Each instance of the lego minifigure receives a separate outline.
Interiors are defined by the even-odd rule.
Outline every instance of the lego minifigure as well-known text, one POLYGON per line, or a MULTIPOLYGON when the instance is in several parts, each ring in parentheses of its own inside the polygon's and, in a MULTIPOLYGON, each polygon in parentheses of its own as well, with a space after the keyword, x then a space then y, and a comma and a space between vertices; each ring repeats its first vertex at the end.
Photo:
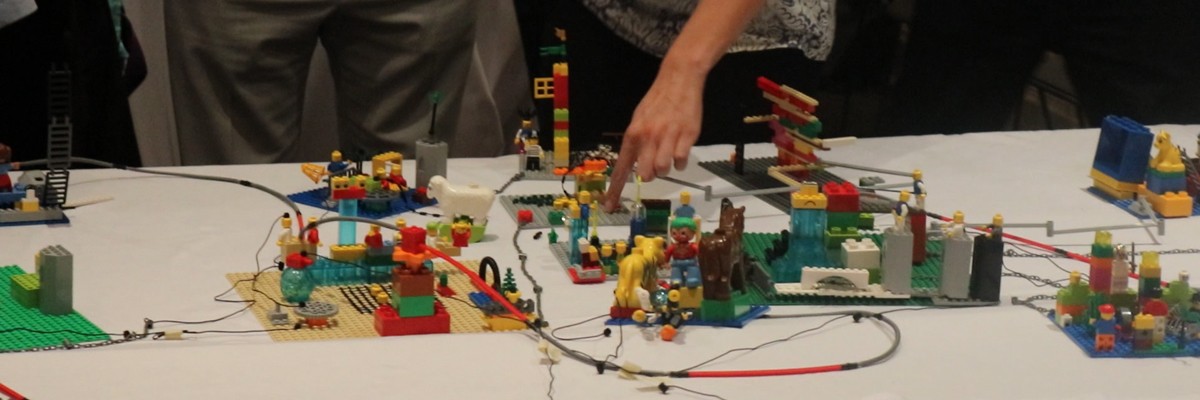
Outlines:
POLYGON ((404 228, 406 228, 406 220, 402 218, 397 218, 394 223, 396 231, 393 237, 393 246, 399 246, 402 244, 403 236, 401 233, 404 228))
MULTIPOLYGON (((532 139, 533 145, 537 146, 538 132, 532 122, 533 112, 522 112, 521 119, 521 126, 516 133, 513 142, 516 148, 518 154, 524 153, 528 153, 528 147, 532 139)), ((540 170, 540 160, 538 167, 540 170)))
POLYGON ((913 189, 911 194, 916 197, 916 205, 918 209, 925 210, 925 200, 927 193, 923 180, 923 171, 917 169, 912 172, 913 182, 913 189))
POLYGON ((1102 304, 1098 309, 1100 315, 1100 319, 1091 321, 1093 327, 1095 331, 1095 351, 1112 351, 1115 345, 1116 329, 1116 325, 1117 321, 1114 319, 1115 313, 1114 307, 1110 304, 1102 304))
POLYGON ((898 202, 895 205, 893 211, 893 216, 895 220, 895 227, 898 232, 902 232, 908 229, 906 224, 909 212, 909 206, 907 203, 910 197, 910 193, 907 191, 901 191, 898 202))
POLYGON ((391 167, 390 172, 386 180, 394 186, 399 192, 406 192, 408 189, 407 181, 402 174, 403 171, 400 163, 391 163, 391 167))
POLYGON ((335 175, 343 172, 349 167, 351 163, 343 160, 343 156, 341 152, 336 150, 331 153, 331 162, 327 165, 326 170, 329 175, 335 175))
POLYGON ((451 234, 453 245, 456 247, 467 247, 469 243, 471 235, 471 224, 464 222, 457 222, 451 225, 451 234))
POLYGON ((9 171, 18 167, 17 163, 12 163, 12 151, 10 147, 0 142, 0 192, 9 192, 13 191, 13 186, 11 180, 8 175, 9 171))
POLYGON ((539 142, 535 138, 526 142, 525 149, 525 164, 524 169, 527 171, 542 171, 542 160, 544 156, 544 152, 542 148, 538 143, 539 142))
POLYGON ((683 190, 680 194, 680 205, 674 211, 674 218, 686 218, 690 219, 695 217, 695 209, 690 204, 691 197, 689 192, 683 190))
POLYGON ((1147 314, 1139 314, 1134 317, 1132 325, 1133 331, 1133 350, 1138 351, 1150 350, 1153 348, 1154 322, 1154 318, 1147 314))
POLYGON ((659 324, 663 327, 659 332, 660 338, 664 341, 673 341, 677 334, 679 329, 683 323, 691 317, 691 313, 683 310, 680 306, 681 293, 678 286, 673 286, 670 290, 666 292, 665 301, 660 304, 656 304, 653 310, 656 314, 652 320, 644 310, 638 310, 633 314, 632 319, 641 324, 659 324))
POLYGON ((682 283, 689 288, 699 287, 701 279, 699 265, 697 261, 698 249, 697 244, 690 241, 695 237, 696 226, 692 218, 677 218, 672 221, 670 229, 673 242, 666 250, 666 255, 670 262, 669 268, 672 283, 677 285, 682 283))
POLYGON ((305 234, 305 250, 312 254, 316 254, 316 249, 322 245, 319 237, 319 230, 317 229, 315 224, 318 219, 315 217, 308 217, 308 229, 305 234))
POLYGON ((377 225, 372 225, 368 233, 364 238, 364 244, 370 249, 378 249, 383 247, 383 237, 380 231, 380 227, 377 225))

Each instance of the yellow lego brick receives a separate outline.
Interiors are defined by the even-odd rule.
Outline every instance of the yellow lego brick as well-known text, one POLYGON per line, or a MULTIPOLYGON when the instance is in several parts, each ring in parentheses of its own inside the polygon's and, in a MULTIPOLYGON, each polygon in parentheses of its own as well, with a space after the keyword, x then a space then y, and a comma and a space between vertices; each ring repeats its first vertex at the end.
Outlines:
POLYGON ((1132 183, 1119 181, 1111 177, 1096 169, 1092 169, 1089 175, 1094 181, 1093 186, 1111 196, 1118 199, 1131 199, 1138 189, 1138 186, 1141 182, 1132 183))
POLYGON ((35 199, 31 200, 23 199, 18 202, 16 207, 19 211, 28 212, 34 212, 40 209, 38 201, 35 199))
POLYGON ((1133 329, 1138 330, 1149 330, 1154 328, 1154 317, 1148 314, 1141 313, 1135 316, 1133 320, 1132 325, 1133 329))
POLYGON ((569 76, 569 71, 568 64, 564 62, 560 63, 554 63, 552 66, 552 73, 564 76, 569 76))
POLYGON ((792 208, 797 209, 825 209, 827 205, 827 199, 825 195, 819 192, 816 183, 806 182, 801 185, 800 190, 792 193, 791 200, 792 208))
POLYGON ((1161 195, 1151 192, 1143 185, 1139 185, 1138 189, 1138 193, 1149 201, 1153 209, 1164 217, 1170 218, 1181 217, 1188 217, 1192 215, 1193 207, 1193 199, 1184 192, 1168 192, 1161 195))
MULTIPOLYGON (((508 314, 509 315, 494 315, 484 317, 483 321, 487 330, 495 332, 508 331, 523 330, 527 328, 525 323, 508 314)), ((536 313, 525 314, 529 320, 536 320, 536 313)))
POLYGON ((337 261, 348 262, 358 261, 365 257, 366 248, 365 244, 356 244, 352 245, 335 245, 330 247, 330 258, 337 261))
POLYGON ((455 247, 449 242, 443 239, 438 239, 435 244, 435 248, 449 256, 456 257, 461 255, 461 248, 455 247))
POLYGON ((555 167, 568 167, 569 165, 570 148, 569 144, 570 142, 568 137, 554 137, 554 163, 555 167))
POLYGON ((683 287, 679 289, 680 296, 679 303, 679 307, 686 309, 696 308, 696 309, 700 308, 701 301, 703 298, 703 294, 702 287, 691 288, 683 287))

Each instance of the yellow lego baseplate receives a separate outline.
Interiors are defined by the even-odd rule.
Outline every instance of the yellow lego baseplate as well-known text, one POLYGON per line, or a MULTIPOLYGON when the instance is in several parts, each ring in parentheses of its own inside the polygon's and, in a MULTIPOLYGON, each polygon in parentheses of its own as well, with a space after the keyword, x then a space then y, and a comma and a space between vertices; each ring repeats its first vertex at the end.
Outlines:
MULTIPOLYGON (((327 340, 380 337, 374 329, 374 318, 372 313, 361 313, 346 298, 340 289, 356 287, 363 285, 347 285, 343 286, 320 286, 314 290, 311 299, 337 305, 340 313, 331 319, 336 321, 336 326, 316 329, 304 328, 293 330, 272 331, 267 333, 276 342, 292 341, 327 340)), ((435 273, 447 272, 448 286, 456 292, 454 297, 464 301, 458 301, 437 296, 451 317, 451 333, 467 333, 490 332, 486 327, 483 314, 469 304, 468 293, 477 291, 466 274, 446 263, 435 262, 435 273)), ((259 276, 253 287, 262 293, 253 292, 251 284, 254 273, 230 273, 225 276, 236 288, 236 292, 244 299, 257 301, 249 310, 265 329, 290 327, 299 320, 287 307, 281 309, 289 314, 289 324, 285 326, 272 325, 268 314, 274 311, 276 305, 264 295, 278 300, 282 298, 279 281, 280 271, 266 271, 259 276)), ((458 260, 466 267, 473 270, 478 268, 478 260, 458 260)))

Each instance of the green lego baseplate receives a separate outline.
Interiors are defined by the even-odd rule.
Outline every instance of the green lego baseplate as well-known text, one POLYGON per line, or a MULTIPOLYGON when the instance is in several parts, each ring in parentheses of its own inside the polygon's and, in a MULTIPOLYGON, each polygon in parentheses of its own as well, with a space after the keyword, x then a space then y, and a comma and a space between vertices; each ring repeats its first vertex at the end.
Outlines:
MULTIPOLYGON (((961 305, 979 305, 975 302, 967 301, 957 302, 949 300, 942 302, 935 298, 939 287, 941 268, 942 242, 938 240, 928 240, 926 244, 927 256, 924 262, 913 267, 912 282, 913 296, 907 299, 889 299, 845 297, 787 295, 761 291, 758 287, 750 291, 759 297, 752 304, 783 305, 903 305, 925 306, 938 305, 953 306, 957 303, 961 305)), ((781 236, 777 233, 752 233, 748 232, 743 234, 743 250, 759 266, 767 265, 767 250, 772 247, 772 243, 781 236)), ((864 238, 869 238, 882 247, 882 235, 875 232, 864 232, 864 238)), ((838 268, 842 266, 834 259, 828 267, 838 268)), ((769 268, 760 268, 763 273, 770 275, 769 268)))
POLYGON ((12 276, 26 274, 24 270, 17 265, 0 267, 0 321, 0 352, 28 350, 37 348, 63 345, 66 341, 75 344, 107 340, 109 336, 82 315, 75 311, 64 315, 45 315, 37 308, 27 308, 16 301, 10 293, 12 276), (17 329, 21 328, 57 333, 37 333, 17 329))

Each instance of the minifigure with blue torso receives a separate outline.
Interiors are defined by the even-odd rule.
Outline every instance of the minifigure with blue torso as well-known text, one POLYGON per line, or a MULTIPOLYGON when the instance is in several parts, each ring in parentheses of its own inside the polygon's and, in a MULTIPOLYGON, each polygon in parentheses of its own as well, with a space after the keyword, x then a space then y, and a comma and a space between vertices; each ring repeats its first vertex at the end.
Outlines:
POLYGON ((1117 325, 1115 318, 1115 308, 1110 304, 1104 304, 1098 307, 1100 318, 1092 321, 1092 325, 1095 331, 1095 351, 1112 351, 1115 345, 1117 325))
POLYGON ((343 157, 341 152, 336 150, 331 153, 331 162, 327 165, 326 170, 329 175, 336 175, 342 172, 348 168, 352 164, 348 161, 344 161, 343 157))
POLYGON ((692 241, 696 233, 696 225, 694 220, 690 218, 676 218, 671 222, 670 233, 673 243, 667 248, 666 255, 670 262, 672 284, 683 285, 689 288, 699 287, 701 282, 701 276, 697 257, 699 253, 697 244, 692 241))
POLYGON ((925 200, 927 193, 923 179, 923 174, 921 170, 917 169, 912 172, 913 182, 913 189, 911 194, 915 197, 917 208, 923 210, 925 207, 925 200))
POLYGON ((690 193, 686 191, 680 192, 680 206, 674 210, 674 218, 681 218, 692 219, 695 215, 695 209, 690 204, 690 193))
POLYGON ((538 138, 538 131, 533 127, 532 118, 532 113, 526 115, 522 115, 521 127, 518 130, 514 138, 514 145, 516 145, 518 154, 526 153, 527 149, 527 146, 531 144, 536 145, 538 138))

